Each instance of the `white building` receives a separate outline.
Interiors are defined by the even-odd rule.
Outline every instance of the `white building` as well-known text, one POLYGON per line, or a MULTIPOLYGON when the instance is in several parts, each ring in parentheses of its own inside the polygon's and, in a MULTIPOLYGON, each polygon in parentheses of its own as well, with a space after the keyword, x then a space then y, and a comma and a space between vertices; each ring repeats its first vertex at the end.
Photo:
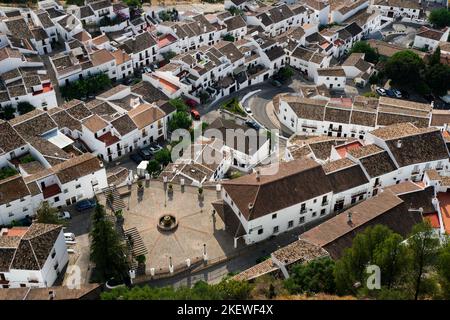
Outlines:
POLYGON ((415 19, 419 19, 422 13, 422 7, 420 2, 416 0, 376 0, 373 2, 373 6, 379 9, 382 16, 393 19, 399 17, 404 18, 415 19))
POLYGON ((314 81, 316 85, 320 85, 324 84, 328 89, 333 90, 344 90, 346 83, 346 75, 344 69, 341 67, 331 67, 325 68, 318 69, 316 75, 315 73, 314 81))
POLYGON ((33 223, 30 227, 22 228, 1 229, 0 234, 0 254, 2 257, 2 262, 0 266, 0 284, 2 288, 41 287, 51 287, 62 271, 68 262, 68 254, 62 227, 63 226, 37 223, 33 223))
POLYGON ((342 23, 346 20, 350 18, 360 11, 366 9, 369 5, 370 1, 368 0, 352 0, 350 1, 346 1, 337 8, 334 9, 331 14, 331 21, 338 24, 342 23))
POLYGON ((424 26, 419 29, 415 36, 414 40, 413 47, 419 49, 423 49, 433 51, 439 46, 440 42, 446 42, 449 36, 450 29, 447 27, 442 30, 438 30, 430 28, 424 26))
POLYGON ((280 163, 277 169, 272 166, 252 174, 222 183, 221 201, 212 204, 224 221, 229 231, 234 233, 235 248, 241 238, 245 244, 255 243, 325 216, 330 213, 330 202, 332 195, 332 187, 321 165, 312 160, 298 160, 285 163, 280 163), (270 175, 265 175, 264 170, 270 170, 270 175), (273 173, 271 169, 275 169, 273 173))

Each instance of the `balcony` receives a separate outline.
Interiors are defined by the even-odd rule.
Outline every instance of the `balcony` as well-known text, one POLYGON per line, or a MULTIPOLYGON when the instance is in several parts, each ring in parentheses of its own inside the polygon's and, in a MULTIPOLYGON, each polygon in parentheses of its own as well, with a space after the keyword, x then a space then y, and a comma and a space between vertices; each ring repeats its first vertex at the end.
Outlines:
POLYGON ((324 203, 323 201, 321 205, 324 206, 328 205, 329 203, 329 201, 324 201, 324 203))
POLYGON ((46 199, 57 195, 62 192, 58 184, 53 184, 42 188, 44 199, 46 199))

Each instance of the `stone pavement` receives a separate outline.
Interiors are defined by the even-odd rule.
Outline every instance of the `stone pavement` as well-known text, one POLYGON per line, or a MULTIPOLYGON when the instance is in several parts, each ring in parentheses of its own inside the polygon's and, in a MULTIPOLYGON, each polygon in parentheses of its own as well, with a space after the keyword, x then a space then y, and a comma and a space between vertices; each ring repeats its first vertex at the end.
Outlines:
MULTIPOLYGON (((233 243, 233 237, 224 230, 224 225, 219 216, 211 217, 212 208, 210 203, 218 199, 219 195, 215 190, 204 189, 204 199, 201 203, 198 199, 197 187, 173 185, 173 196, 169 198, 162 182, 152 180, 144 189, 142 199, 138 196, 136 184, 132 186, 131 196, 123 199, 127 207, 124 213, 124 230, 136 227, 148 251, 146 258, 146 269, 148 274, 151 268, 159 270, 168 268, 170 256, 174 266, 184 264, 187 259, 201 258, 205 243, 208 259, 213 260, 223 257, 234 252, 233 243), (174 232, 162 232, 157 227, 158 219, 165 214, 171 214, 175 216, 178 222, 178 226, 174 232)), ((122 187, 119 192, 125 191, 129 187, 122 187)))

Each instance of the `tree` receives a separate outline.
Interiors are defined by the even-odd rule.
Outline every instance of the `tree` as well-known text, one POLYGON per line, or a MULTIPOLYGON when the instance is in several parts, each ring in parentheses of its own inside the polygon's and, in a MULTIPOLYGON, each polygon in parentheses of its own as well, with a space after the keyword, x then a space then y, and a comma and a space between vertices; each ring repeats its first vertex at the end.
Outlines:
POLYGON ((383 275, 381 279, 382 285, 386 286, 389 291, 401 278, 401 277, 405 272, 405 268, 408 264, 407 248, 402 244, 403 238, 398 234, 392 232, 374 251, 374 263, 380 267, 381 274, 383 275))
POLYGON ((184 101, 180 98, 170 99, 169 102, 170 104, 178 110, 176 111, 182 111, 187 112, 189 108, 188 107, 184 101))
POLYGON ((292 269, 290 278, 285 281, 285 286, 291 294, 308 293, 322 293, 334 294, 336 290, 336 287, 333 274, 335 265, 334 261, 329 258, 320 258, 322 259, 317 259, 305 264, 297 264, 292 269))
POLYGON ((19 102, 17 105, 17 110, 20 115, 22 115, 34 110, 36 108, 33 105, 28 102, 19 102))
POLYGON ((359 41, 354 44, 350 51, 350 55, 352 53, 364 53, 365 55, 364 60, 375 64, 377 63, 379 59, 379 55, 376 50, 371 47, 366 41, 359 41))
POLYGON ((396 53, 391 57, 386 62, 384 71, 389 78, 397 85, 404 87, 408 87, 408 86, 417 88, 422 83, 421 75, 425 68, 425 65, 422 59, 415 53, 409 50, 405 50, 396 53))
POLYGON ((450 88, 450 66, 446 65, 439 64, 435 64, 428 68, 425 74, 426 74, 425 78, 428 86, 432 92, 440 96, 445 95, 450 88))
POLYGON ((172 159, 171 160, 171 155, 170 151, 166 148, 162 149, 157 152, 156 153, 154 158, 159 163, 163 165, 166 165, 170 163, 172 159))
POLYGON ((411 258, 411 280, 413 287, 414 299, 417 300, 422 292, 422 284, 424 280, 424 275, 431 270, 436 258, 437 253, 438 251, 439 241, 436 237, 432 228, 429 223, 425 222, 417 224, 413 228, 412 233, 407 240, 409 253, 411 258))
POLYGON ((131 7, 138 8, 142 7, 142 4, 141 0, 127 0, 123 1, 125 2, 127 6, 131 7))
POLYGON ((149 161, 147 168, 148 173, 151 175, 152 175, 159 172, 161 168, 159 162, 154 159, 153 159, 149 161))
POLYGON ((443 8, 439 9, 432 10, 428 18, 429 22, 436 28, 443 28, 447 26, 450 26, 450 13, 448 9, 443 8))
POLYGON ((441 51, 439 45, 430 57, 428 61, 428 64, 429 66, 438 65, 440 64, 441 55, 441 51))
POLYGON ((442 297, 447 300, 450 299, 450 241, 447 242, 442 248, 439 255, 438 260, 437 269, 440 280, 442 293, 442 297))
POLYGON ((176 56, 176 53, 173 51, 167 51, 169 52, 162 53, 162 55, 165 61, 169 62, 170 60, 176 56))
POLYGON ((10 120, 14 118, 15 116, 15 111, 16 111, 14 107, 11 106, 13 105, 8 104, 1 108, 0 109, 0 118, 4 120, 10 120))
POLYGON ((173 131, 177 129, 188 129, 191 127, 192 123, 192 119, 188 113, 183 111, 177 111, 169 122, 169 131, 173 131))
POLYGON ((280 68, 278 72, 278 76, 280 80, 285 81, 290 79, 294 74, 294 73, 293 69, 289 66, 285 66, 285 67, 280 68))
POLYGON ((93 224, 93 228, 90 234, 92 240, 90 256, 91 260, 95 263, 95 271, 100 281, 106 281, 113 278, 117 281, 123 281, 126 279, 128 270, 128 264, 124 246, 119 235, 116 231, 112 222, 106 217, 106 213, 102 205, 98 204, 95 211, 93 224))
POLYGON ((234 42, 235 40, 234 36, 230 34, 227 34, 223 36, 223 40, 225 41, 234 42))
POLYGON ((120 287, 107 292, 104 292, 100 295, 102 300, 182 300, 235 300, 248 299, 252 288, 251 284, 245 281, 239 281, 224 279, 220 283, 210 285, 203 281, 199 281, 194 284, 192 288, 184 287, 175 288, 171 286, 163 287, 137 286, 132 288, 120 287))
POLYGON ((337 292, 340 294, 356 294, 358 290, 356 285, 356 283, 364 284, 367 276, 366 271, 366 266, 371 262, 375 260, 375 254, 378 248, 382 247, 385 240, 389 238, 393 233, 390 229, 382 225, 376 225, 376 226, 366 228, 364 231, 357 234, 352 243, 352 247, 345 250, 343 255, 336 263, 334 272, 337 292))
POLYGON ((61 224, 62 222, 60 218, 59 220, 58 213, 58 209, 50 207, 49 203, 47 201, 43 201, 41 205, 37 211, 36 218, 38 223, 57 224, 61 224))

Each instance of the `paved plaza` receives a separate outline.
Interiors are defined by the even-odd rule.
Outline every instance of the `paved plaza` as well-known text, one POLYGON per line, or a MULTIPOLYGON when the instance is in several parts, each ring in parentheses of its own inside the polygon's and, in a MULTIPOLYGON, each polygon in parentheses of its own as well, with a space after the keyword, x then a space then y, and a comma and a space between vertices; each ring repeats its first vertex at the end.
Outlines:
MULTIPOLYGON (((161 269, 168 269, 170 256, 172 258, 172 262, 176 269, 178 265, 184 264, 187 258, 193 259, 202 256, 205 243, 209 261, 217 259, 233 252, 233 237, 224 230, 224 223, 218 215, 212 216, 212 209, 211 202, 219 199, 219 194, 214 190, 204 189, 204 201, 199 201, 197 188, 189 186, 183 187, 173 184, 173 196, 168 196, 162 182, 152 180, 147 186, 144 182, 144 194, 138 197, 137 186, 133 185, 131 191, 131 196, 123 198, 127 207, 124 211, 124 230, 136 227, 148 251, 146 258, 146 268, 148 272, 150 268, 161 269), (160 217, 165 214, 170 214, 175 216, 178 222, 178 226, 175 231, 165 232, 158 230, 157 225, 160 217)), ((120 189, 121 193, 125 190, 120 189)))

